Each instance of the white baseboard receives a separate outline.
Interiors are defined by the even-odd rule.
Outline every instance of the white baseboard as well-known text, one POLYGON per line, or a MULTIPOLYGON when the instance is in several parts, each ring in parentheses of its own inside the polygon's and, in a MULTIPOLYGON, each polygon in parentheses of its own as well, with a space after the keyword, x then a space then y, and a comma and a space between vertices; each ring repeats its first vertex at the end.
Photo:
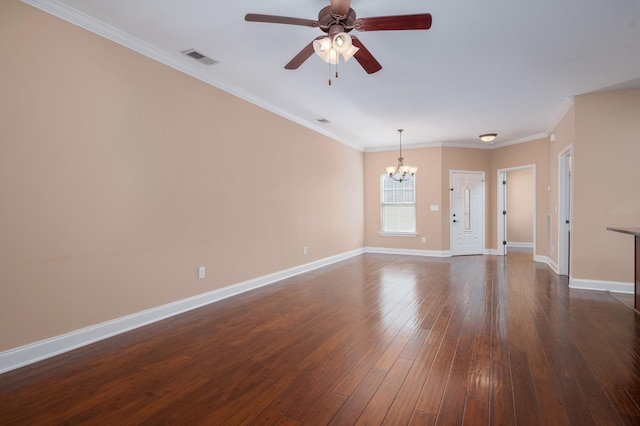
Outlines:
POLYGON ((593 290, 598 291, 607 291, 617 293, 634 294, 634 283, 630 282, 602 281, 576 278, 569 278, 569 288, 572 289, 593 290))
POLYGON ((508 240, 507 244, 507 248, 511 247, 514 248, 533 248, 534 246, 533 242, 509 242, 508 240))
POLYGON ((0 353, 0 374, 12 370, 58 355, 89 344, 192 310, 229 297, 276 282, 362 254, 365 249, 360 249, 323 259, 239 283, 206 293, 105 322, 6 351, 0 353))
POLYGON ((485 249, 484 254, 487 255, 501 255, 501 254, 498 249, 485 249))
POLYGON ((547 264, 554 272, 554 273, 559 274, 559 269, 556 263, 552 261, 549 257, 545 256, 538 255, 534 255, 534 261, 547 264))
POLYGON ((365 253, 387 254, 410 255, 416 256, 435 257, 451 257, 451 252, 449 251, 418 250, 412 249, 381 248, 377 247, 366 247, 365 249, 365 253))

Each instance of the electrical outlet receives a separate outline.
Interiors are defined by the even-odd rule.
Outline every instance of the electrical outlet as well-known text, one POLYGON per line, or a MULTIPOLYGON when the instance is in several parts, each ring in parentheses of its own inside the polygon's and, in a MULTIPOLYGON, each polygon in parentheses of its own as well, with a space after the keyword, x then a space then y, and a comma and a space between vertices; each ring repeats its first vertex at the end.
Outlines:
POLYGON ((426 243, 426 237, 422 237, 421 241, 423 245, 424 244, 426 243))
POLYGON ((198 268, 198 279, 204 279, 205 277, 205 267, 203 266, 198 268))
POLYGON ((307 255, 307 248, 305 245, 303 248, 303 254, 306 255, 307 255))

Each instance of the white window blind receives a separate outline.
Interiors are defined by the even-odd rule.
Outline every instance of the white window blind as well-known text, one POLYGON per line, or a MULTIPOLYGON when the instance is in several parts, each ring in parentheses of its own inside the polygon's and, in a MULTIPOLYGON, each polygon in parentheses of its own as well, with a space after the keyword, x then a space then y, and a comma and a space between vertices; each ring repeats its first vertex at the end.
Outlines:
POLYGON ((416 233, 416 227, 415 188, 415 180, 414 178, 401 182, 396 181, 385 174, 381 174, 381 232, 386 233, 416 233))

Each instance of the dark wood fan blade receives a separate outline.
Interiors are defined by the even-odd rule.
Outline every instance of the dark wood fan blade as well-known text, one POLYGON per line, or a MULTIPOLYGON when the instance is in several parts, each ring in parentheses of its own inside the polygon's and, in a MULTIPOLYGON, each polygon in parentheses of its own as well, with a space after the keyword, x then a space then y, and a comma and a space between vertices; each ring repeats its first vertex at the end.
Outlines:
POLYGON ((357 37, 351 36, 353 45, 360 49, 355 53, 354 57, 368 74, 372 74, 381 70, 383 68, 380 64, 360 41, 357 37))
POLYGON ((341 16, 347 16, 349 12, 350 8, 350 0, 331 0, 330 7, 331 12, 336 15, 341 16))
POLYGON ((274 23, 294 25, 313 27, 318 27, 319 23, 317 21, 308 19, 281 16, 271 15, 267 15, 250 13, 245 16, 245 21, 253 22, 274 23))
POLYGON ((432 23, 432 16, 428 13, 423 14, 405 15, 364 18, 356 19, 353 25, 355 30, 362 31, 376 31, 399 30, 425 30, 430 28, 432 23))
MULTIPOLYGON (((299 52, 290 62, 286 64, 284 68, 290 70, 294 70, 299 68, 310 56, 314 54, 313 41, 312 41, 299 52)), ((327 36, 321 36, 314 39, 315 40, 322 38, 327 36)))

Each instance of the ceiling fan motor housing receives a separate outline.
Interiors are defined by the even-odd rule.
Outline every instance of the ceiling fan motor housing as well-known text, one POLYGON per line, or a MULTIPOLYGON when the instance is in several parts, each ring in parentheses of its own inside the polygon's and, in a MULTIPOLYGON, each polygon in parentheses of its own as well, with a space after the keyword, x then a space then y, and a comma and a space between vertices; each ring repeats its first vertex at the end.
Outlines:
POLYGON ((356 19, 356 12, 351 8, 349 9, 349 13, 344 17, 334 15, 331 11, 331 7, 327 6, 320 10, 318 17, 318 21, 320 29, 331 36, 341 32, 349 32, 353 30, 353 26, 356 19))

